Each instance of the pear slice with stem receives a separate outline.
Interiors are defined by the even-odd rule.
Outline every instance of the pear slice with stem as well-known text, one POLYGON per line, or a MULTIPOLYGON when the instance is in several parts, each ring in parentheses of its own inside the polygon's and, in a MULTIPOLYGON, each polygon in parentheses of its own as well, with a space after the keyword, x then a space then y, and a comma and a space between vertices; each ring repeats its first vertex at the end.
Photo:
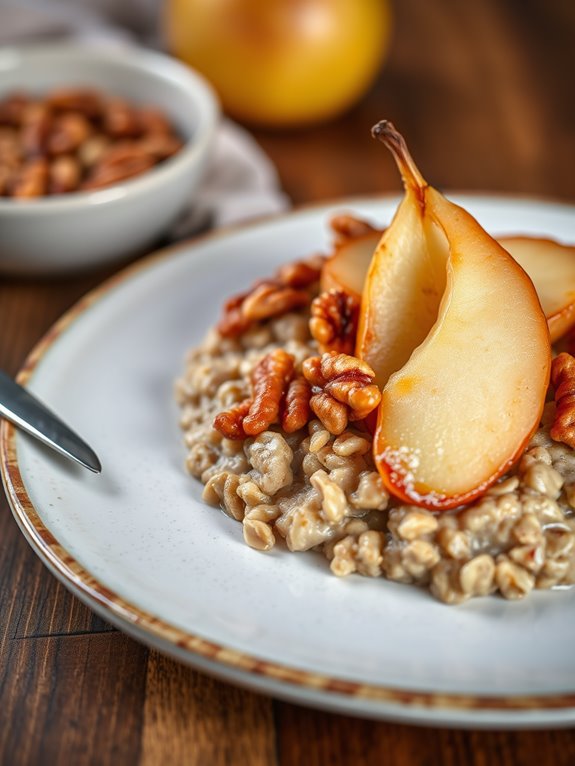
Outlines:
POLYGON ((426 184, 409 153, 401 135, 390 128, 386 128, 387 139, 397 159, 405 186, 405 194, 390 225, 384 232, 370 262, 363 289, 356 348, 356 355, 368 363, 375 372, 375 382, 383 388, 391 374, 403 366, 413 351, 427 336, 437 317, 439 306, 446 284, 446 264, 449 253, 445 236, 429 215, 426 205, 426 184))
MULTIPOLYGON (((374 443, 374 458, 386 488, 404 501, 439 511, 469 502, 482 493, 518 459, 540 421, 549 379, 550 345, 546 319, 531 280, 510 255, 484 231, 471 215, 426 184, 416 168, 401 136, 388 121, 375 126, 373 133, 391 150, 407 184, 406 197, 384 238, 383 258, 408 258, 406 269, 420 278, 415 287, 425 283, 436 290, 444 283, 433 325, 402 367, 392 374, 383 390, 374 443), (433 272, 426 283, 420 273, 430 267, 433 272), (400 249, 388 253, 391 241, 400 249), (418 265, 411 261, 418 255, 424 262, 418 265), (396 227, 407 225, 413 227, 402 231, 396 227), (442 257, 444 276, 439 274, 442 257), (405 243, 416 238, 417 245, 405 243)), ((387 308, 378 299, 381 279, 389 277, 389 269, 379 270, 377 253, 369 271, 363 297, 364 301, 377 300, 376 306, 369 307, 369 315, 387 308)), ((397 300, 393 306, 405 323, 413 320, 413 303, 409 301, 404 314, 397 300)), ((382 344, 376 344, 377 353, 367 355, 376 361, 382 344)), ((401 281, 400 263, 393 270, 401 281)), ((372 340, 364 332, 364 343, 372 340)))

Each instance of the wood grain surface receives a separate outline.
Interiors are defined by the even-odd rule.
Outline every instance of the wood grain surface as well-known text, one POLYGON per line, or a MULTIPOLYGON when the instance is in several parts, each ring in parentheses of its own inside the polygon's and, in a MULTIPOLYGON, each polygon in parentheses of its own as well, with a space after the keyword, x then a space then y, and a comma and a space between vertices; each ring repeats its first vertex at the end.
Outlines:
MULTIPOLYGON (((575 763, 575 732, 568 730, 533 732, 489 732, 431 729, 362 720, 313 711, 240 690, 201 675, 135 643, 96 617, 63 589, 28 548, 2 496, 0 503, 0 764, 115 764, 161 764, 282 766, 355 764, 476 766, 571 765, 575 763)), ((438 187, 532 195, 575 202, 575 3, 571 0, 396 0, 393 48, 374 88, 351 112, 331 124, 286 132, 255 131, 255 136, 277 165, 283 185, 296 204, 360 194, 400 190, 398 175, 386 152, 368 137, 370 126, 380 118, 391 118, 405 135, 426 176, 438 187)), ((66 308, 113 271, 109 270, 57 280, 0 278, 0 367, 15 374, 31 347, 66 308)))

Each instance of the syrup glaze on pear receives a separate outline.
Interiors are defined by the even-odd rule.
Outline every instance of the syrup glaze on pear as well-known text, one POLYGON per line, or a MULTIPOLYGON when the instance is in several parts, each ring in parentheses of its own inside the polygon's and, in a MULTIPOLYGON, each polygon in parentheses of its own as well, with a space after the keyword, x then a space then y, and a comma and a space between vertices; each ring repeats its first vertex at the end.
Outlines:
MULTIPOLYGON (((436 289, 444 285, 432 324, 419 346, 403 350, 408 359, 390 375, 384 387, 374 442, 374 459, 386 487, 403 501, 439 511, 469 502, 482 493, 517 460, 539 423, 549 379, 550 345, 546 320, 531 280, 510 255, 480 227, 472 216, 427 185, 414 164, 401 137, 390 123, 382 122, 373 131, 392 152, 406 183, 406 196, 384 238, 387 247, 376 251, 364 287, 362 310, 375 328, 383 325, 373 315, 386 310, 385 302, 369 305, 379 294, 381 279, 390 273, 380 262, 391 242, 398 247, 391 255, 400 259, 419 255, 423 260, 419 272, 408 259, 408 273, 423 274, 430 264, 435 270, 427 281, 436 289), (414 221, 418 247, 405 246, 413 230, 396 230, 414 221), (438 274, 442 256, 444 273, 438 274)), ((374 368, 389 369, 377 358, 383 347, 364 330, 360 351, 374 368)), ((392 307, 402 321, 412 321, 413 296, 409 296, 407 311, 397 300, 392 307)), ((395 274, 401 276, 401 262, 395 266, 395 274)))

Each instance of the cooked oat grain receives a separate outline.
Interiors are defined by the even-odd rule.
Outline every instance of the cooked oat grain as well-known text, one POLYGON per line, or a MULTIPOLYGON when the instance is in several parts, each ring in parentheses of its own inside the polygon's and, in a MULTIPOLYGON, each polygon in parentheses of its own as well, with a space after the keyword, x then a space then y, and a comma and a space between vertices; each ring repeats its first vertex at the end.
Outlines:
POLYGON ((300 373, 303 360, 319 352, 307 329, 307 309, 254 325, 239 338, 223 338, 211 330, 203 344, 189 353, 183 376, 176 384, 176 396, 181 409, 181 423, 188 452, 186 469, 205 484, 203 498, 242 523, 246 544, 264 552, 273 548, 279 537, 291 551, 319 550, 329 559, 331 572, 340 577, 354 573, 427 587, 435 597, 450 605, 496 592, 508 599, 521 599, 534 589, 575 583, 575 451, 550 437, 556 404, 547 403, 541 425, 515 469, 475 502, 463 509, 437 514, 389 498, 371 457, 371 436, 361 423, 350 423, 336 436, 315 418, 297 433, 285 434, 276 423, 256 437, 240 441, 228 440, 212 428, 215 415, 249 397, 252 370, 264 356, 278 347, 293 355, 296 372, 300 373))

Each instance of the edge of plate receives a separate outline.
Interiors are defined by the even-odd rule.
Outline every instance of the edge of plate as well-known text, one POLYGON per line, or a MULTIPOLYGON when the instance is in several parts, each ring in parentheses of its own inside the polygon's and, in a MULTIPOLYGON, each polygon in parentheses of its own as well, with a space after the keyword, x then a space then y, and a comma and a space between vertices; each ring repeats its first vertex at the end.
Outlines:
MULTIPOLYGON (((0 425, 0 473, 11 509, 25 537, 46 566, 71 590, 89 603, 97 605, 100 614, 109 614, 116 625, 126 625, 128 632, 136 632, 143 641, 146 636, 157 643, 172 646, 180 659, 185 660, 188 654, 213 665, 262 681, 266 678, 273 686, 282 685, 330 697, 362 701, 376 714, 379 705, 381 717, 391 717, 389 706, 397 707, 398 719, 401 709, 420 709, 422 721, 433 710, 449 715, 449 711, 471 714, 478 711, 499 713, 498 725, 521 726, 516 719, 506 722, 504 713, 557 711, 557 721, 549 720, 549 726, 567 720, 568 709, 575 713, 575 692, 544 695, 504 695, 496 696, 429 692, 425 690, 409 690, 355 682, 323 675, 265 660, 210 641, 181 629, 144 611, 115 593, 87 571, 59 542, 41 520, 27 492, 18 464, 15 426, 3 420, 0 425)), ((71 324, 79 319, 89 308, 123 282, 161 262, 198 243, 231 236, 235 233, 316 209, 355 205, 372 201, 397 199, 397 195, 374 194, 302 206, 283 214, 262 217, 244 224, 230 226, 160 250, 125 268, 89 292, 60 317, 29 353, 17 377, 20 384, 26 384, 46 353, 71 324)), ((514 195, 497 195, 449 192, 470 198, 484 199, 521 200, 570 207, 569 203, 514 195)), ((335 704, 333 707, 345 710, 345 706, 335 704)), ((410 721, 417 723, 417 716, 410 721)))

